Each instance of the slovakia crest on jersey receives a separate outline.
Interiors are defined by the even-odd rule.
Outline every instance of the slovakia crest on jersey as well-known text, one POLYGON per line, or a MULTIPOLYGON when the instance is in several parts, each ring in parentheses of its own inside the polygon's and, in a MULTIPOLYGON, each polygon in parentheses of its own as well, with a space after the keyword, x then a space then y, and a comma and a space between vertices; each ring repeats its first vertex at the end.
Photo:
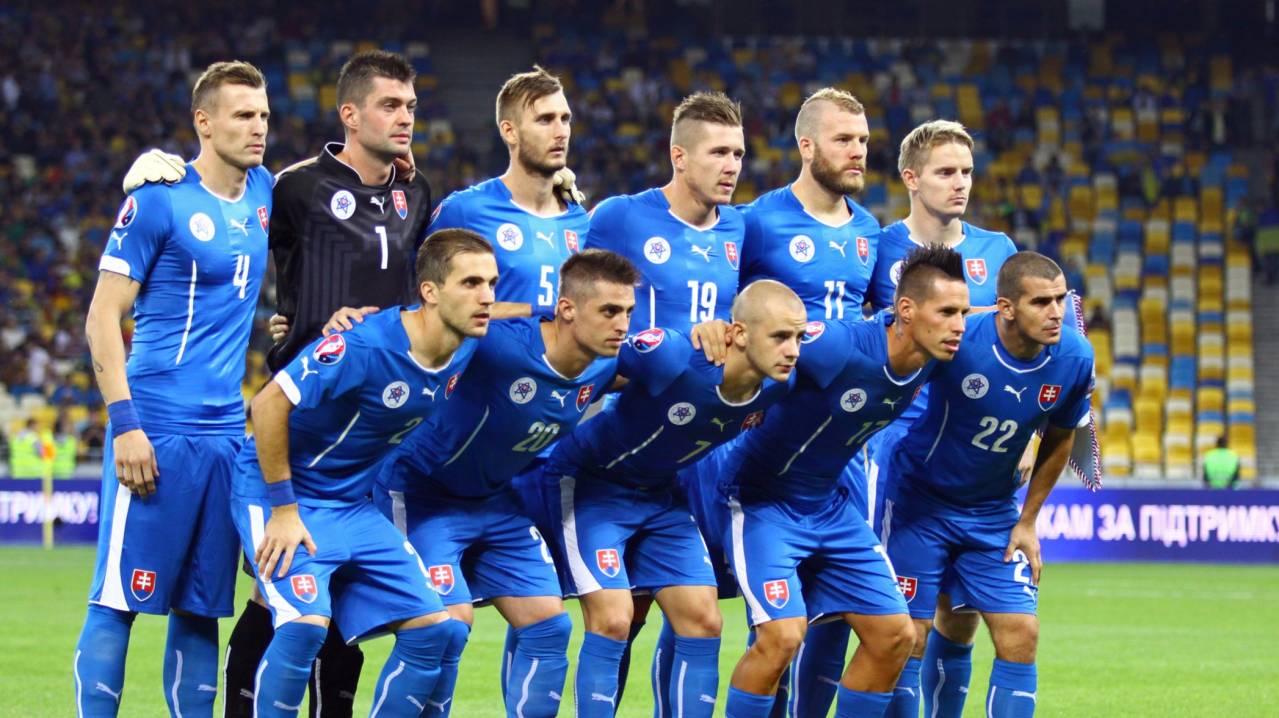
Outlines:
POLYGON ((741 425, 741 431, 746 431, 761 425, 764 415, 764 411, 761 410, 750 413, 744 419, 741 425))
POLYGON ((566 247, 570 254, 578 253, 580 249, 579 237, 578 233, 572 230, 565 229, 564 232, 566 247))
POLYGON ((576 399, 576 408, 581 413, 589 404, 593 393, 594 383, 580 387, 576 399))
POLYGON ((403 190, 393 190, 392 195, 394 208, 402 220, 407 219, 408 212, 407 199, 403 190))
POLYGON ((309 604, 314 602, 318 596, 318 590, 315 578, 312 574, 301 574, 290 578, 292 592, 297 599, 305 603, 309 604))
POLYGON ((988 276, 987 266, 984 258, 971 258, 965 260, 965 268, 968 276, 976 285, 984 285, 988 276))
POLYGON ((908 603, 915 597, 917 589, 918 582, 917 578, 902 576, 898 575, 896 578, 898 589, 908 603))
POLYGON ((133 195, 128 195, 126 199, 118 212, 117 221, 115 225, 115 229, 122 229, 127 227, 135 219, 138 208, 137 202, 133 195))
POLYGON ((256 213, 261 227, 264 233, 269 233, 269 212, 265 206, 261 206, 257 208, 256 213))
POLYGON ((334 365, 340 362, 345 355, 346 343, 341 333, 334 333, 325 338, 316 348, 313 352, 312 358, 317 362, 324 365, 334 365))
POLYGON ((806 324, 804 336, 800 339, 802 344, 810 344, 821 336, 826 331, 826 326, 824 322, 820 321, 811 321, 806 324))
POLYGON ((610 578, 616 577, 620 571, 620 558, 617 550, 613 548, 601 549, 596 551, 596 556, 597 566, 602 574, 610 578))
POLYGON ((651 328, 640 332, 633 337, 632 344, 637 352, 642 353, 646 353, 650 352, 659 346, 664 339, 664 330, 659 328, 651 328))
POLYGON ((736 242, 726 241, 724 244, 726 258, 733 270, 739 270, 739 258, 737 244, 736 242))
POLYGON ((451 376, 448 381, 445 388, 446 394, 446 400, 450 397, 457 385, 460 378, 461 372, 459 372, 451 376))
POLYGON ((765 599, 773 607, 779 609, 784 607, 789 601, 789 586, 787 580, 775 580, 763 582, 763 591, 765 599))
POLYGON ((1038 394, 1038 403, 1041 410, 1047 411, 1054 407, 1060 397, 1062 389, 1062 385, 1046 384, 1042 384, 1038 394))
POLYGON ((864 265, 868 263, 870 251, 869 250, 869 239, 860 236, 856 238, 857 254, 860 260, 864 265))
POLYGON ((455 579, 452 566, 448 565, 433 565, 428 568, 428 573, 433 589, 440 595, 449 595, 455 586, 455 579))
POLYGON ((156 572, 142 569, 134 569, 132 573, 130 586, 132 594, 137 601, 147 601, 154 593, 156 582, 156 572))

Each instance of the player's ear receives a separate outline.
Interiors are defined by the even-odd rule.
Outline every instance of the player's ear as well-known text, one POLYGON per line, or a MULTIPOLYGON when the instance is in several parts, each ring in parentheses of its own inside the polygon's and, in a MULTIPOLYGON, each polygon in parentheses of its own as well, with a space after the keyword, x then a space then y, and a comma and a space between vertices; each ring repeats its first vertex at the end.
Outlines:
POLYGON ((504 142, 507 146, 516 146, 518 137, 515 124, 510 118, 504 118, 498 122, 499 133, 504 142))
POLYGON ((437 306, 439 303, 439 289, 434 282, 427 281, 419 283, 419 294, 422 300, 424 306, 437 306))
POLYGON ((918 178, 913 169, 908 167, 901 170, 900 175, 903 183, 909 191, 916 191, 918 188, 918 178))
POLYGON ((896 311, 896 320, 904 323, 911 323, 914 319, 914 314, 917 308, 914 300, 907 296, 903 296, 897 300, 895 311, 896 311))
POLYGON ((1014 321, 1016 316, 1014 303, 1009 298, 1000 296, 996 301, 996 310, 1000 313, 1001 317, 1009 321, 1014 321))
POLYGON ((682 146, 672 144, 670 148, 670 155, 673 168, 678 172, 684 171, 686 167, 686 158, 687 154, 685 150, 682 146))
POLYGON ((803 161, 811 162, 815 153, 814 141, 808 137, 800 137, 798 143, 798 147, 803 161))
POLYGON ((357 106, 353 103, 348 102, 339 107, 339 118, 345 129, 350 130, 359 130, 359 111, 357 106))
POLYGON ((210 121, 210 117, 208 113, 204 108, 195 110, 193 117, 193 121, 198 137, 209 137, 211 133, 209 127, 210 121))
POLYGON ((568 322, 572 322, 575 318, 577 308, 574 302, 570 299, 564 296, 560 296, 557 302, 556 309, 557 316, 561 317, 568 322))

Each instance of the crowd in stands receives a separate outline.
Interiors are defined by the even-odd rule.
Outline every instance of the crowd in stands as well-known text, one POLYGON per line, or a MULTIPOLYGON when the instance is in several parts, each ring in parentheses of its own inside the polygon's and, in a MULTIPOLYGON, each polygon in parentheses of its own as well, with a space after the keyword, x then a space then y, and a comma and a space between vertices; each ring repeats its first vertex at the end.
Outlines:
MULTIPOLYGON (((1123 222, 1146 223, 1167 213, 1177 201, 1221 189, 1223 239, 1254 254, 1261 279, 1279 282, 1279 211, 1276 206, 1279 134, 1279 65, 1240 60, 1203 38, 1163 36, 1134 41, 1099 36, 1086 41, 1017 41, 754 37, 700 37, 663 30, 645 33, 632 12, 643 3, 619 3, 601 10, 529 20, 526 32, 533 58, 563 78, 575 116, 570 161, 591 201, 666 183, 670 173, 667 151, 670 112, 683 95, 698 89, 721 89, 743 103, 749 158, 734 201, 745 201, 793 179, 800 166, 792 132, 794 115, 805 94, 826 84, 848 88, 866 104, 872 134, 865 204, 885 223, 905 215, 908 201, 896 174, 897 142, 917 123, 937 117, 958 118, 977 137, 977 176, 969 220, 1064 260, 1072 286, 1086 286, 1125 249, 1123 222)), ((74 23, 54 6, 0 9, 0 277, 0 429, 15 437, 33 414, 47 431, 59 423, 87 436, 101 427, 100 398, 89 373, 83 326, 103 242, 121 198, 119 183, 133 156, 153 145, 190 157, 197 150, 187 111, 192 75, 214 59, 241 58, 258 64, 268 78, 273 116, 267 165, 278 171, 339 137, 333 99, 337 68, 356 49, 377 45, 407 54, 419 72, 416 159, 439 197, 502 170, 506 154, 455 134, 423 34, 433 18, 450 18, 448 4, 425 2, 411 8, 291 7, 286 4, 238 2, 209 24, 195 4, 165 4, 162 12, 105 4, 82 6, 74 23)), ((249 359, 249 389, 261 380, 271 295, 268 287, 249 359)), ((1111 333, 1112 307, 1124 304, 1122 287, 1089 304, 1090 322, 1111 333)))

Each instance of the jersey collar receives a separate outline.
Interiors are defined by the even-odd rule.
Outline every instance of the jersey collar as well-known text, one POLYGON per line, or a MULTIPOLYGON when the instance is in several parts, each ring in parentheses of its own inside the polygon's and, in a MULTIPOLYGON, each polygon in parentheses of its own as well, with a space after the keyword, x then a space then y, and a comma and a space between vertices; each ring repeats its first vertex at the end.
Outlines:
POLYGON ((350 165, 338 158, 337 155, 344 150, 344 143, 338 142, 328 142, 319 157, 319 162, 328 170, 347 176, 355 182, 357 186, 365 186, 375 188, 388 188, 398 180, 396 169, 392 166, 389 181, 384 185, 364 185, 359 173, 350 165))

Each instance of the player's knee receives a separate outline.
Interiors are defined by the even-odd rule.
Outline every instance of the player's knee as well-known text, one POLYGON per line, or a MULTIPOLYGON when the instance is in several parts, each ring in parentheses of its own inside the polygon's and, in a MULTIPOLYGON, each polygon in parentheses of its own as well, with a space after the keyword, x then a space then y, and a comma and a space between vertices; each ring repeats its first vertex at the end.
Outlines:
POLYGON ((290 622, 318 626, 327 629, 331 620, 327 617, 318 615, 301 615, 290 622))
POLYGON ((613 640, 626 641, 630 633, 631 623, 631 617, 618 614, 610 614, 601 616, 592 615, 588 627, 589 631, 613 640))
POLYGON ((710 606, 702 607, 686 616, 676 632, 687 637, 708 638, 715 638, 720 636, 723 628, 723 620, 717 606, 713 602, 710 606))
POLYGON ((904 663, 914 650, 917 642, 917 632, 914 624, 908 616, 904 615, 893 616, 893 620, 887 625, 881 645, 884 654, 896 661, 904 663))
POLYGON ((992 628, 992 637, 996 651, 996 656, 1002 660, 1018 663, 1034 663, 1036 658, 1039 629, 1039 622, 1034 615, 1025 615, 1012 618, 1006 618, 992 628))
POLYGON ((763 658, 771 664, 784 665, 790 662, 801 646, 807 629, 806 620, 778 620, 756 626, 756 642, 754 646, 763 658))
POLYGON ((957 612, 949 609, 945 610, 939 609, 935 617, 935 628, 944 637, 953 642, 963 644, 972 643, 980 625, 980 614, 971 611, 957 612))

